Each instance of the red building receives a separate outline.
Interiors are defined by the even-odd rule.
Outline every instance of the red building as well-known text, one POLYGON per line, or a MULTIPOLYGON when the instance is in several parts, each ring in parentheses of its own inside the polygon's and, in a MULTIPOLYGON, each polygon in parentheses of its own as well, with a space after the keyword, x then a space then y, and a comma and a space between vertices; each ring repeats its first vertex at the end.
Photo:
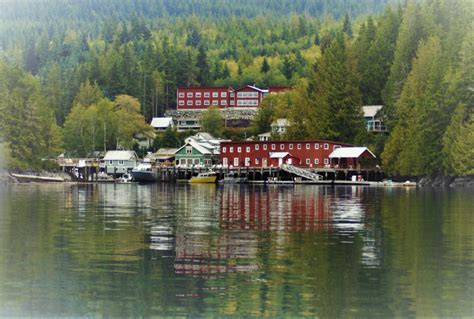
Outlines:
POLYGON ((286 87, 270 87, 267 89, 261 89, 254 86, 247 85, 238 89, 234 89, 231 87, 180 87, 177 91, 177 110, 199 110, 206 109, 213 105, 222 108, 255 108, 259 106, 263 98, 269 94, 275 94, 289 91, 292 88, 286 87))
POLYGON ((340 147, 351 147, 352 145, 323 140, 314 140, 310 141, 247 141, 221 142, 221 162, 224 167, 277 167, 285 163, 301 167, 316 168, 328 167, 332 164, 329 156, 334 150, 340 147))

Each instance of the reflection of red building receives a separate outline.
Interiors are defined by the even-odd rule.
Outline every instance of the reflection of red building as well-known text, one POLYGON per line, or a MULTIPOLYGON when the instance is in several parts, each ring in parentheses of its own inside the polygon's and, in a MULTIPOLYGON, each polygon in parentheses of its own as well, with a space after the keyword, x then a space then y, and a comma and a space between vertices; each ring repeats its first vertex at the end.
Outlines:
POLYGON ((262 89, 251 85, 247 85, 238 89, 234 89, 231 87, 180 87, 177 91, 177 110, 201 110, 206 109, 211 106, 215 106, 221 108, 255 108, 259 106, 262 100, 266 95, 287 92, 292 88, 286 87, 270 87, 266 89, 262 89))
POLYGON ((253 141, 221 142, 221 162, 224 167, 277 167, 282 164, 286 163, 304 167, 324 167, 330 165, 330 160, 329 155, 336 149, 343 146, 350 146, 350 145, 331 141, 319 140, 313 140, 309 141, 253 141))
POLYGON ((223 189, 223 195, 221 201, 221 228, 231 230, 238 230, 238 229, 267 231, 272 230, 299 231, 306 231, 330 228, 330 221, 332 217, 330 210, 329 203, 324 193, 324 188, 322 193, 315 193, 312 191, 296 195, 290 190, 282 192, 281 188, 257 189, 248 189, 243 192, 240 188, 230 187, 223 189))

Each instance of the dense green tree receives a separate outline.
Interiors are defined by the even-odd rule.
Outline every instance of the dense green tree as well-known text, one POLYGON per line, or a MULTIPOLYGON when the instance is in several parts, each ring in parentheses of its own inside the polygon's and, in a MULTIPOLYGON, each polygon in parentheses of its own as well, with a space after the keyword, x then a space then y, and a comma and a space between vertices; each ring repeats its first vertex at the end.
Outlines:
POLYGON ((261 74, 262 73, 266 73, 270 71, 270 66, 266 58, 266 56, 263 60, 262 65, 260 69, 261 74))
POLYGON ((383 155, 384 164, 389 171, 405 175, 422 175, 440 173, 442 169, 442 140, 443 134, 449 122, 449 115, 443 99, 443 92, 445 88, 443 84, 443 79, 446 71, 442 49, 440 41, 436 36, 422 42, 413 63, 413 67, 406 81, 396 106, 396 110, 399 120, 392 133, 386 145, 383 155))
MULTIPOLYGON (((474 112, 474 32, 467 32, 460 53, 460 61, 457 72, 452 75, 446 101, 451 106, 455 103, 459 103, 454 110, 452 118, 443 138, 443 154, 445 173, 453 175, 464 175, 473 174, 474 158, 472 153, 473 147, 473 138, 472 134, 473 130, 474 112)), ((470 29, 474 30, 474 25, 470 29)))
POLYGON ((356 139, 364 130, 361 107, 362 103, 359 87, 359 76, 357 72, 355 59, 351 50, 350 44, 345 38, 343 33, 338 33, 329 47, 318 62, 316 63, 314 75, 309 84, 309 102, 311 105, 311 110, 305 119, 305 126, 308 137, 317 138, 333 139, 345 142, 354 142, 356 139))
POLYGON ((383 99, 385 103, 385 113, 387 114, 389 122, 395 124, 398 118, 395 109, 395 104, 399 97, 404 83, 411 69, 412 61, 414 57, 420 41, 427 36, 426 26, 427 24, 422 13, 420 5, 413 0, 409 0, 404 10, 402 20, 399 29, 394 56, 393 63, 390 70, 390 74, 383 90, 383 99))
POLYGON ((88 106, 98 102, 99 101, 104 98, 103 94, 97 83, 92 83, 88 80, 81 85, 79 91, 75 97, 73 101, 73 105, 79 105, 87 107, 88 106))
MULTIPOLYGON (((389 76, 390 68, 393 61, 396 41, 400 22, 400 16, 390 8, 387 8, 379 20, 376 31, 375 38, 370 42, 370 46, 366 52, 362 52, 362 50, 356 52, 358 60, 359 71, 361 74, 361 90, 363 97, 364 104, 372 105, 377 104, 383 104, 382 91, 389 76)), ((371 39, 368 36, 366 38, 371 39)), ((358 39, 357 41, 363 41, 358 39)))
POLYGON ((10 165, 24 168, 26 167, 41 168, 44 164, 43 159, 57 157, 61 151, 62 139, 59 129, 56 124, 54 117, 53 110, 49 108, 46 102, 46 98, 42 95, 38 78, 34 77, 27 73, 17 66, 10 66, 0 60, 0 92, 2 99, 0 102, 0 112, 2 116, 0 119, 0 130, 2 137, 8 148, 12 162, 10 165))
POLYGON ((443 141, 444 166, 446 174, 461 176, 474 175, 474 115, 472 109, 470 110, 463 104, 459 104, 454 113, 444 136, 443 141))
POLYGON ((367 24, 362 24, 358 37, 354 45, 354 52, 357 59, 358 70, 360 75, 360 90, 362 95, 363 103, 367 105, 376 104, 380 93, 377 90, 378 88, 374 81, 377 77, 374 72, 376 67, 372 58, 371 49, 373 47, 376 34, 376 30, 373 19, 369 16, 367 20, 367 24))
POLYGON ((201 86, 208 86, 210 83, 210 75, 211 77, 210 70, 209 63, 208 63, 206 51, 203 45, 200 45, 198 51, 197 61, 197 65, 196 66, 198 70, 197 81, 201 86))
POLYGON ((346 13, 345 17, 344 18, 342 30, 349 38, 352 38, 353 33, 352 30, 351 22, 348 14, 346 13))
POLYGON ((201 129, 202 131, 207 132, 216 137, 222 136, 223 130, 223 117, 219 109, 215 106, 211 106, 211 107, 201 113, 200 119, 201 129))

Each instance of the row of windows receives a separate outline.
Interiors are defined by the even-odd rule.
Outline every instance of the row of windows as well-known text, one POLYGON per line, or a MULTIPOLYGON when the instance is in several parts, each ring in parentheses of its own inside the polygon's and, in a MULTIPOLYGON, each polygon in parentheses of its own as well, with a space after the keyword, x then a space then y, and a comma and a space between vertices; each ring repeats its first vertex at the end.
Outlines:
MULTIPOLYGON (((252 162, 251 158, 245 158, 244 161, 243 165, 246 166, 252 166, 252 162)), ((233 166, 237 167, 240 165, 239 160, 241 160, 237 157, 230 162, 234 165, 233 166)), ((227 158, 223 158, 223 166, 228 166, 229 164, 229 159, 227 158)), ((256 165, 260 165, 260 161, 259 158, 255 158, 253 164, 256 165)), ((315 158, 313 162, 315 166, 320 164, 319 158, 315 158)), ((305 161, 306 165, 311 165, 311 159, 307 157, 305 161)), ((325 166, 329 164, 329 159, 325 158, 323 162, 325 166)), ((263 164, 266 165, 267 163, 267 159, 263 159, 263 164)))
POLYGON ((237 95, 238 98, 258 98, 258 92, 238 92, 237 95))
MULTIPOLYGON (((321 144, 321 147, 325 149, 323 150, 328 150, 329 148, 329 144, 327 143, 323 143, 325 144, 321 144)), ((294 145, 295 144, 291 143, 287 145, 289 150, 293 150, 294 149, 294 145)), ((314 143, 314 149, 316 150, 320 149, 320 144, 318 143, 314 143)), ((255 144, 254 146, 254 150, 256 151, 260 150, 260 144, 255 144)), ((302 149, 302 145, 301 143, 297 143, 296 145, 296 149, 300 150, 302 149)), ((310 150, 312 144, 310 143, 306 143, 305 148, 306 146, 306 150, 310 150)), ((285 150, 285 145, 287 144, 280 144, 279 146, 279 150, 285 150)), ((277 148, 277 144, 271 144, 271 150, 276 150, 277 148)), ((245 149, 246 153, 251 152, 251 147, 247 146, 245 149)), ((268 144, 262 144, 263 150, 267 150, 268 148, 268 144)), ((223 147, 222 149, 222 153, 226 153, 227 151, 227 147, 223 147)), ((229 152, 232 153, 234 152, 234 147, 229 147, 229 152)), ((242 152, 242 147, 237 147, 237 152, 240 153, 242 152)), ((333 149, 339 148, 341 146, 337 145, 333 145, 333 149)))
MULTIPOLYGON (((186 95, 186 97, 191 98, 195 97, 197 98, 201 98, 202 96, 202 92, 187 92, 186 95)), ((212 97, 215 98, 219 97, 219 92, 212 92, 212 97)), ((225 98, 227 97, 227 92, 220 92, 220 97, 225 98)), ((179 98, 183 98, 185 97, 185 93, 183 92, 179 92, 178 95, 179 98)), ((204 92, 204 96, 205 98, 209 98, 211 95, 211 93, 209 92, 204 92)))
POLYGON ((258 106, 258 100, 238 100, 237 103, 238 106, 258 106))
MULTIPOLYGON (((187 106, 191 106, 195 105, 198 106, 202 105, 202 102, 199 100, 196 101, 188 100, 186 104, 187 106)), ((219 100, 213 100, 212 103, 212 105, 220 105, 224 106, 227 105, 227 101, 225 100, 217 101, 219 100)), ((204 100, 204 105, 207 106, 211 105, 211 101, 207 100, 204 100)), ((179 101, 178 105, 182 106, 185 105, 184 101, 179 101)))

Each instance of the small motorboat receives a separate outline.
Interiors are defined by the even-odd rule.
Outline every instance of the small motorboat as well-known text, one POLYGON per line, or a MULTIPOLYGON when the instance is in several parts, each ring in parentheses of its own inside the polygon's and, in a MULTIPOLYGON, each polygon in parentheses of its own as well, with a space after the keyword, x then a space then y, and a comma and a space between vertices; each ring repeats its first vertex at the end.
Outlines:
POLYGON ((190 181, 190 183, 216 183, 217 177, 216 173, 212 171, 208 171, 210 172, 204 172, 200 173, 196 176, 191 178, 190 181))
POLYGON ((231 172, 225 175, 223 180, 220 180, 221 183, 228 184, 240 184, 247 183, 247 181, 248 181, 246 177, 240 177, 236 176, 233 172, 231 172))

